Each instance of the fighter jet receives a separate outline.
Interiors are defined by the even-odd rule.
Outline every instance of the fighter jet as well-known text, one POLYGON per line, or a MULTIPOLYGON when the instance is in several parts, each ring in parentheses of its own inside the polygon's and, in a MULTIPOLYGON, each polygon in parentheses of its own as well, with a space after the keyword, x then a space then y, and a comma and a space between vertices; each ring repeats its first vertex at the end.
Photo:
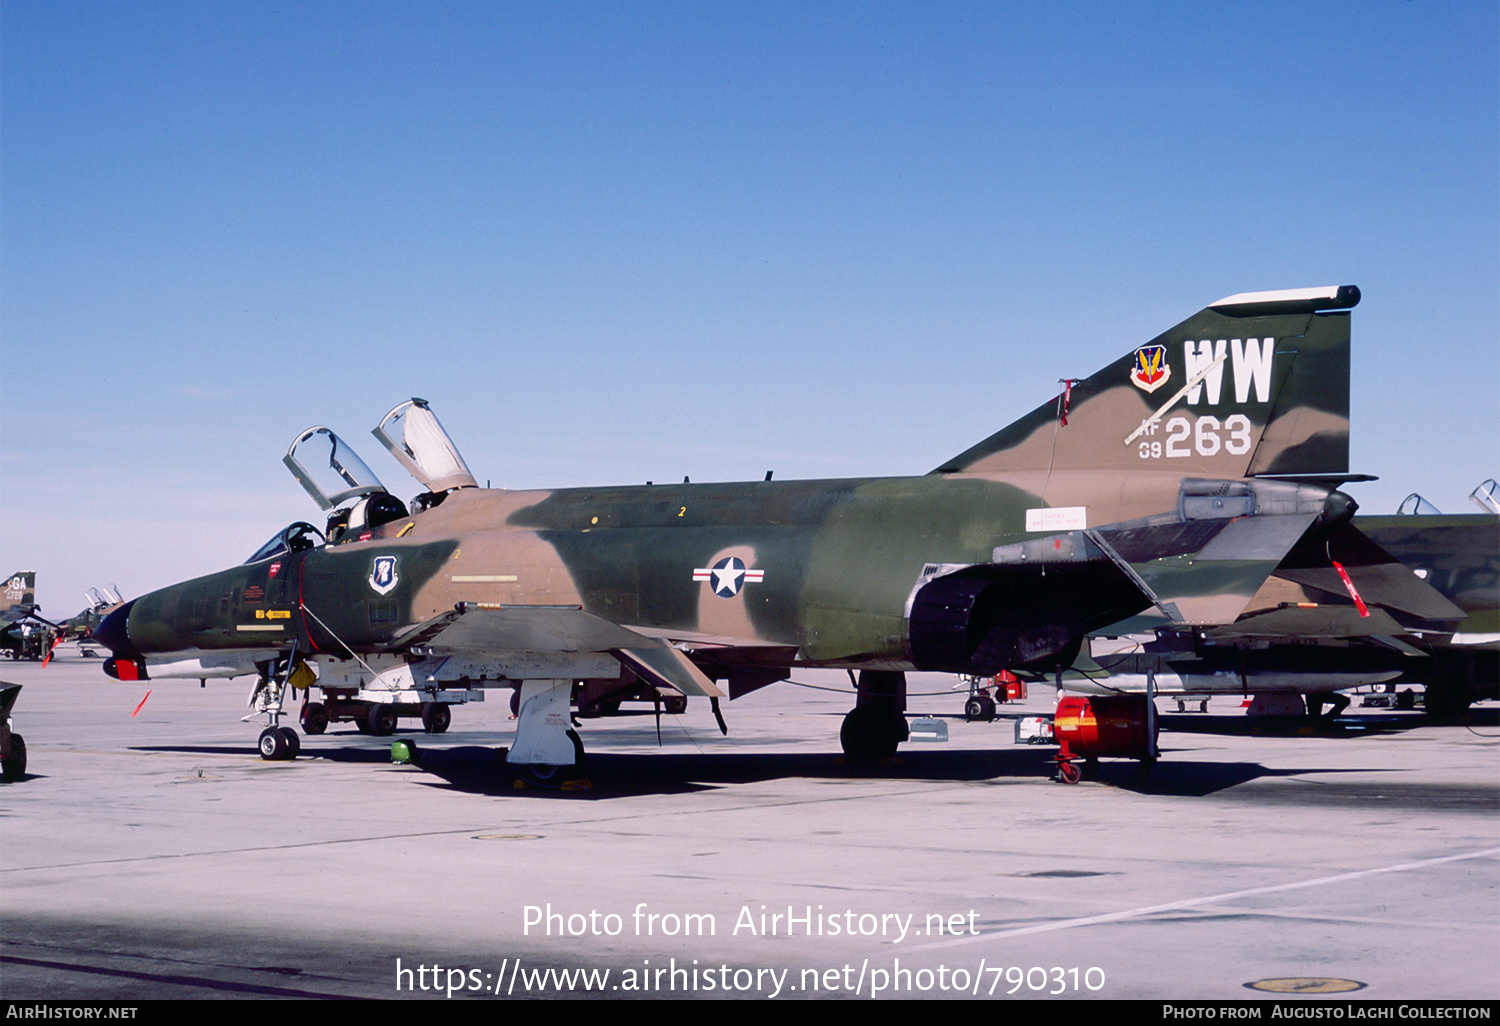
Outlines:
POLYGON ((288 690, 314 685, 329 698, 308 729, 354 714, 374 733, 389 733, 398 715, 420 712, 431 730, 447 726, 448 706, 496 687, 517 690, 520 716, 507 760, 542 776, 581 761, 584 748, 569 713, 579 683, 593 699, 645 691, 669 697, 737 698, 806 666, 857 671, 857 698, 839 734, 850 757, 887 757, 906 739, 905 673, 915 670, 991 675, 1003 669, 1055 670, 1073 663, 1085 638, 1113 624, 1194 629, 1232 625, 1290 553, 1319 578, 1336 573, 1325 542, 1347 534, 1356 505, 1338 486, 1361 477, 1348 472, 1350 314, 1360 290, 1344 286, 1230 295, 1085 378, 1065 381, 1059 395, 921 477, 666 484, 530 491, 481 488, 424 400, 395 407, 373 433, 426 489, 408 505, 390 494, 343 440, 322 426, 300 434, 284 461, 329 516, 325 531, 301 521, 279 533, 242 565, 144 595, 110 613, 94 636, 114 653, 105 670, 120 679, 260 675, 264 758, 287 758, 297 750, 296 732, 278 725, 288 690))
POLYGON ((35 601, 35 571, 15 572, 5 581, 0 599, 8 604, 0 615, 0 650, 14 660, 37 660, 43 658, 50 646, 56 625, 38 615, 40 607, 35 601))
POLYGON ((1426 624, 1407 640, 1423 657, 1405 661, 1398 681, 1423 684, 1428 715, 1446 718, 1459 717, 1474 700, 1500 697, 1500 515, 1496 482, 1488 479, 1469 496, 1482 513, 1442 514, 1418 495, 1409 496, 1401 510, 1422 511, 1427 515, 1361 516, 1353 522, 1358 529, 1415 572, 1467 615, 1461 624, 1426 624))
POLYGON ((123 604, 123 599, 115 585, 111 584, 102 589, 89 588, 85 592, 86 606, 78 613, 62 621, 59 625, 61 637, 66 640, 82 640, 90 636, 109 612, 123 604))

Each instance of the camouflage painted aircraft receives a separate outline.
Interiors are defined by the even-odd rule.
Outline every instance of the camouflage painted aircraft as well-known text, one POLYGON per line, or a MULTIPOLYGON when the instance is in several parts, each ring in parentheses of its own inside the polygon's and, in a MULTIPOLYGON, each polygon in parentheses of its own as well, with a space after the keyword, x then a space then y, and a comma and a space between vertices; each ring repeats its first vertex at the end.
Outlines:
POLYGON ((115 585, 111 584, 102 590, 90 588, 85 591, 86 607, 73 616, 64 620, 59 624, 60 636, 63 640, 82 640, 88 638, 100 624, 106 614, 124 603, 115 585))
POLYGON ((1459 716, 1473 701, 1500 697, 1500 518, 1494 505, 1495 481, 1487 481, 1470 498, 1487 513, 1356 517, 1354 526, 1428 582, 1467 615, 1457 626, 1438 623, 1416 631, 1409 641, 1422 657, 1404 661, 1399 681, 1424 684, 1427 713, 1441 717, 1459 716))
POLYGON ((34 614, 39 607, 35 604, 35 571, 24 571, 14 573, 4 582, 0 600, 5 603, 5 609, 0 612, 0 625, 7 627, 23 618, 34 614))
POLYGON ((397 715, 420 711, 430 730, 447 726, 447 706, 493 686, 519 690, 519 721, 508 761, 545 773, 580 760, 583 746, 570 721, 570 695, 580 681, 591 699, 642 691, 668 696, 736 697, 783 678, 796 666, 857 670, 857 702, 842 724, 842 746, 854 757, 884 757, 905 739, 905 672, 921 670, 990 675, 1004 668, 1054 669, 1072 664, 1085 637, 1119 623, 1133 629, 1232 625, 1283 559, 1294 551, 1331 575, 1321 544, 1347 527, 1356 504, 1339 490, 1348 473, 1350 313, 1359 289, 1349 286, 1235 295, 1215 303, 1087 378, 1066 382, 1060 395, 921 477, 653 485, 530 492, 481 489, 423 400, 394 408, 374 433, 426 489, 409 507, 391 495, 340 438, 321 426, 302 433, 284 459, 329 516, 327 532, 293 523, 241 566, 150 593, 111 612, 95 636, 114 653, 105 670, 120 679, 261 675, 268 726, 260 738, 263 757, 286 758, 298 747, 295 732, 277 725, 285 688, 315 683, 329 698, 310 730, 334 716, 359 714, 373 733, 389 733, 397 715))
POLYGON ((39 616, 40 606, 35 603, 35 571, 14 572, 5 582, 0 597, 8 606, 0 613, 0 650, 13 659, 41 660, 50 646, 55 625, 39 616))

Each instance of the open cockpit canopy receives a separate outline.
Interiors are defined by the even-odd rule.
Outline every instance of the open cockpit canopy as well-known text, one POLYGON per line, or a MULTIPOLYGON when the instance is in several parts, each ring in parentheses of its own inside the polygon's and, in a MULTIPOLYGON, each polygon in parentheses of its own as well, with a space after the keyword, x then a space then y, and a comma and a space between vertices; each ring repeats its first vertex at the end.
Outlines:
POLYGON ((456 488, 477 487, 477 482, 453 443, 424 399, 414 398, 395 406, 371 432, 391 453, 430 493, 442 493, 456 488))
POLYGON ((323 511, 331 509, 349 499, 386 491, 377 476, 351 448, 329 429, 320 426, 307 429, 298 436, 282 460, 323 511))

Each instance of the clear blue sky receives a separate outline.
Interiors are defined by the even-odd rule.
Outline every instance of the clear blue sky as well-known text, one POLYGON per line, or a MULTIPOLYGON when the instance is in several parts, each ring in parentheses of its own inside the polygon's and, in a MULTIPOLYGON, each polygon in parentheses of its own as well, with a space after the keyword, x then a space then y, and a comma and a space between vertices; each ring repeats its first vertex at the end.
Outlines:
POLYGON ((414 394, 430 400, 480 479, 511 488, 637 482, 922 473, 1055 394, 1057 378, 1084 376, 1219 297, 1242 291, 1354 283, 1365 293, 1354 317, 1352 468, 1383 480, 1349 489, 1367 511, 1389 512, 1411 490, 1456 513, 1480 479, 1500 475, 1500 29, 1493 1, 1298 3, 127 3, 2 1, 0 47, 0 571, 36 569, 45 613, 72 614, 86 586, 116 581, 127 596, 240 561, 286 521, 320 518, 279 459, 301 428, 324 423, 354 443, 398 495, 418 490, 367 434, 387 408, 414 394))

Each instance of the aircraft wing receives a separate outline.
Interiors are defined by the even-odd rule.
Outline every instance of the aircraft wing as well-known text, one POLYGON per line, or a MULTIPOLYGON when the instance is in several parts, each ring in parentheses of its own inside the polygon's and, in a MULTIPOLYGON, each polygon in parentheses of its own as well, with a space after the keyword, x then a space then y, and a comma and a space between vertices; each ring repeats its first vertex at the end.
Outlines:
POLYGON ((502 653, 609 654, 648 683, 660 689, 713 698, 724 697, 724 693, 681 651, 660 638, 647 636, 573 606, 493 605, 467 602, 396 634, 390 649, 436 656, 486 656, 502 653))

